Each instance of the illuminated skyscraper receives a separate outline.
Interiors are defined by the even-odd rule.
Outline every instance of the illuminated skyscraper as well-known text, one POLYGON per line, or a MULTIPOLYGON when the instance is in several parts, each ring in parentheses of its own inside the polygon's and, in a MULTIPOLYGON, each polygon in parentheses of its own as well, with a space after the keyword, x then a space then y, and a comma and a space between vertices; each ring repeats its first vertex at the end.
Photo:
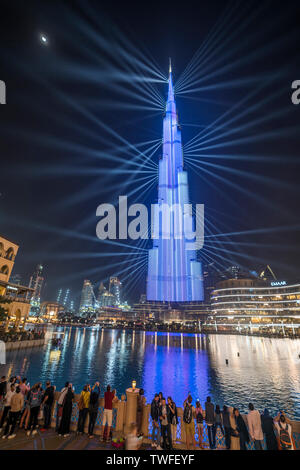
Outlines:
POLYGON ((115 305, 120 305, 122 298, 121 300, 122 294, 121 296, 122 282, 116 277, 110 277, 109 286, 109 293, 115 296, 115 305))
POLYGON ((178 123, 172 78, 172 71, 170 64, 168 95, 165 116, 163 122, 163 154, 159 164, 159 180, 157 209, 154 214, 153 241, 153 248, 149 250, 148 262, 147 299, 153 301, 185 302, 190 301, 203 301, 203 283, 201 263, 196 260, 196 252, 193 248, 194 241, 187 233, 186 226, 193 227, 193 218, 184 205, 189 204, 188 181, 187 173, 183 168, 183 153, 180 128, 178 123), (163 228, 162 206, 167 205, 171 208, 176 204, 181 207, 182 215, 181 222, 175 212, 170 211, 170 225, 167 237, 163 228))
POLYGON ((69 307, 70 297, 70 289, 67 289, 65 293, 65 295, 63 299, 63 305, 67 308, 69 307))
POLYGON ((38 265, 35 272, 34 273, 30 278, 29 284, 29 288, 35 289, 34 290, 34 292, 32 296, 30 301, 31 305, 30 314, 33 315, 38 315, 40 311, 41 295, 41 293, 44 281, 44 277, 42 275, 43 267, 42 265, 38 265))
POLYGON ((59 303, 61 302, 62 294, 62 289, 59 289, 56 302, 59 303))
POLYGON ((92 312, 94 311, 95 298, 92 283, 88 280, 84 280, 81 296, 79 311, 81 315, 85 313, 92 312))

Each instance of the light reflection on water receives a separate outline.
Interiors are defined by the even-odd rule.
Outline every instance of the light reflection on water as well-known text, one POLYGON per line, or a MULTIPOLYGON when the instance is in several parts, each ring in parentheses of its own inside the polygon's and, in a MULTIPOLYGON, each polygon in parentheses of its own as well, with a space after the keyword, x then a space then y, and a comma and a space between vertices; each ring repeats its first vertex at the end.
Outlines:
MULTIPOLYGON (((7 364, 0 367, 1 376, 7 374, 26 376, 31 384, 39 380, 44 383, 49 379, 60 389, 67 379, 74 384, 76 392, 79 392, 84 384, 99 380, 103 386, 110 383, 120 396, 131 383, 132 378, 145 389, 145 393, 148 403, 155 392, 163 391, 165 396, 171 395, 180 407, 189 391, 203 403, 207 395, 211 395, 214 403, 236 405, 243 411, 247 411, 247 405, 251 400, 259 410, 268 407, 274 414, 280 409, 287 411, 292 417, 300 419, 300 340, 275 339, 227 335, 210 335, 208 337, 192 334, 141 332, 118 330, 106 330, 82 328, 65 328, 65 334, 61 349, 54 349, 48 340, 43 348, 7 352, 7 364), (225 358, 230 362, 226 366, 225 358)), ((47 339, 51 339, 53 328, 47 330, 47 339)))

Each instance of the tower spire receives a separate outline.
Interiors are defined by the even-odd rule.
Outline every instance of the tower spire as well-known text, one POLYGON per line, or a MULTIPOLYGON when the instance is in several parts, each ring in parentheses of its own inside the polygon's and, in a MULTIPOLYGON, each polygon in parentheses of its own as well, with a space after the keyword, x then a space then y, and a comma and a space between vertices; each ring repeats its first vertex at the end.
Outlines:
POLYGON ((169 58, 169 76, 172 72, 172 69, 171 58, 169 58))

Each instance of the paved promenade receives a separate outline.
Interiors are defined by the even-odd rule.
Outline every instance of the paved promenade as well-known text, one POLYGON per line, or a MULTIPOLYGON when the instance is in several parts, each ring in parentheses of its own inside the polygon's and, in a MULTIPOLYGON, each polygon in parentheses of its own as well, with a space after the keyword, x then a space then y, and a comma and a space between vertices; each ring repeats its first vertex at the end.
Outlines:
POLYGON ((90 440, 86 434, 82 435, 78 435, 75 433, 71 433, 69 437, 65 438, 59 435, 52 429, 43 432, 39 431, 33 436, 28 437, 25 431, 23 430, 18 431, 16 438, 9 440, 0 438, 0 451, 3 450, 115 450, 111 445, 111 443, 100 442, 98 436, 90 440))
MULTIPOLYGON (((8 440, 0 438, 0 451, 5 450, 83 450, 106 450, 117 451, 118 449, 114 448, 111 443, 99 442, 99 435, 91 439, 86 434, 82 435, 78 435, 74 432, 70 434, 70 436, 66 438, 60 436, 52 429, 42 432, 40 430, 33 436, 27 437, 25 430, 19 430, 17 434, 16 438, 8 440)), ((143 444, 141 450, 153 450, 149 444, 143 444)), ((181 444, 176 444, 176 450, 182 450, 186 449, 185 445, 181 444)), ((200 450, 198 446, 195 450, 200 450)))

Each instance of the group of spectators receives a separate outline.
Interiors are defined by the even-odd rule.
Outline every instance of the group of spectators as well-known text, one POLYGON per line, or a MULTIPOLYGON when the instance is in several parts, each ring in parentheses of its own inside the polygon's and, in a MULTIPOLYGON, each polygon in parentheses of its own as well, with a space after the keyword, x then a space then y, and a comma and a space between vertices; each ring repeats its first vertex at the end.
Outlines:
MULTIPOLYGON (((31 388, 26 378, 12 377, 7 381, 5 376, 2 376, 0 383, 0 402, 2 406, 2 413, 0 421, 0 431, 3 431, 2 439, 13 439, 16 435, 16 426, 23 428, 27 431, 27 436, 35 435, 37 432, 38 420, 43 418, 43 427, 39 430, 45 431, 50 427, 56 388, 50 381, 47 381, 44 390, 41 383, 37 383, 31 388)), ((94 437, 94 428, 98 413, 100 394, 100 385, 97 381, 93 386, 85 385, 81 393, 77 404, 79 412, 77 427, 77 434, 83 434, 87 417, 89 415, 88 434, 90 438, 94 437)), ((73 387, 71 383, 67 382, 58 395, 56 414, 56 431, 60 436, 67 437, 70 433, 70 426, 73 407, 73 402, 75 397, 73 387)), ((118 400, 115 389, 111 391, 110 385, 108 385, 104 396, 104 413, 102 423, 102 431, 100 440, 111 441, 112 412, 113 403, 118 400)))
MULTIPOLYGON (((265 438, 267 450, 296 450, 291 425, 284 412, 280 411, 276 417, 272 418, 266 408, 262 415, 255 409, 253 404, 249 403, 249 413, 242 416, 238 408, 228 407, 224 405, 222 411, 219 405, 214 405, 208 396, 203 409, 198 399, 193 407, 193 399, 190 392, 183 404, 183 414, 182 418, 186 439, 186 446, 189 451, 191 444, 195 449, 196 445, 195 436, 197 431, 199 447, 203 450, 203 431, 204 421, 206 425, 210 450, 216 449, 216 436, 218 429, 224 437, 227 450, 247 450, 247 445, 252 442, 255 450, 263 450, 263 443, 265 438)), ((170 396, 166 401, 161 392, 156 394, 151 404, 152 432, 152 447, 159 449, 172 449, 176 440, 178 418, 176 405, 170 396)))
MULTIPOLYGON (((280 411, 276 417, 272 418, 266 408, 262 414, 250 403, 248 407, 249 411, 247 415, 241 415, 239 409, 224 405, 222 411, 219 405, 214 405, 208 396, 203 408, 198 399, 193 407, 193 398, 189 392, 183 404, 182 424, 184 427, 187 449, 197 447, 195 438, 197 435, 199 448, 203 450, 203 428, 206 423, 209 445, 210 450, 216 449, 216 438, 218 429, 225 440, 226 450, 246 450, 251 442, 256 450, 262 450, 264 439, 268 450, 295 450, 291 424, 284 412, 280 411)), ((0 422, 0 429, 3 433, 1 439, 13 439, 16 435, 16 428, 25 428, 28 437, 37 433, 38 419, 43 420, 42 432, 48 429, 51 423, 56 387, 47 381, 44 390, 41 383, 37 383, 31 388, 26 378, 11 377, 8 381, 4 375, 0 381, 0 402, 2 410, 0 422)), ((165 449, 172 450, 177 439, 177 432, 179 421, 176 404, 170 396, 166 399, 161 392, 153 398, 151 405, 152 431, 152 446, 158 450, 165 449)), ((94 438, 94 428, 98 414, 100 395, 100 385, 98 381, 92 386, 86 384, 80 394, 77 404, 79 412, 77 426, 77 434, 83 434, 88 417, 88 438, 94 438)), ((70 427, 74 398, 74 389, 71 383, 67 382, 57 397, 56 420, 56 431, 60 436, 67 437, 70 433, 70 427)), ((127 449, 136 449, 140 447, 143 441, 142 425, 146 402, 143 389, 139 389, 137 400, 136 422, 131 425, 127 439, 127 449)), ((104 394, 104 408, 100 440, 111 441, 112 414, 113 405, 118 399, 115 391, 108 385, 104 394)))
POLYGON ((45 335, 44 331, 42 330, 34 329, 30 329, 28 330, 24 330, 20 331, 12 330, 5 332, 4 331, 0 332, 0 340, 6 342, 14 342, 19 341, 36 340, 43 339, 45 335))

